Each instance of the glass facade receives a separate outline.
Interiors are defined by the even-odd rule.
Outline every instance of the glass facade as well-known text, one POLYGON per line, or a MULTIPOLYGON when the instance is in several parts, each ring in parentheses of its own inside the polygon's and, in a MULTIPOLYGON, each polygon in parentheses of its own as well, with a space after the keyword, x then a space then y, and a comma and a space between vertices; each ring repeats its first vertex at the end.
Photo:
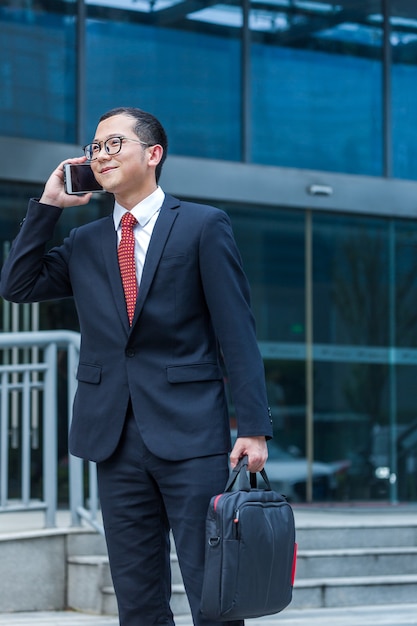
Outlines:
POLYGON ((55 2, 10 0, 0 3, 0 68, 2 79, 0 135, 35 138, 81 144, 91 138, 98 117, 107 109, 126 103, 154 112, 168 129, 171 154, 378 176, 383 175, 387 164, 395 177, 417 179, 417 136, 415 90, 417 55, 417 9, 404 0, 316 2, 282 0, 211 3, 204 9, 178 1, 93 1, 59 0, 55 2))
POLYGON ((306 219, 308 212, 280 209, 265 211, 229 206, 229 211, 251 284, 254 310, 257 318, 259 339, 264 358, 276 438, 283 444, 297 449, 303 457, 306 453, 307 380, 306 357, 306 276, 312 272, 313 377, 314 457, 338 469, 333 497, 339 500, 365 500, 388 497, 394 487, 402 501, 415 497, 413 478, 417 463, 415 400, 412 383, 417 363, 417 328, 415 312, 417 308, 417 263, 415 251, 416 225, 414 221, 373 218, 315 212, 312 217, 312 256, 306 259, 306 240, 309 235, 306 219), (392 466, 390 446, 394 437, 396 444, 396 467, 392 466))
MULTIPOLYGON (((173 0, 77 0, 11 0, 0 2, 0 70, 3 82, 0 103, 0 139, 5 141, 0 157, 12 176, 0 172, 0 247, 4 257, 25 212, 28 197, 40 195, 44 178, 39 173, 22 172, 20 146, 14 153, 15 139, 31 140, 25 150, 36 148, 36 159, 61 155, 65 143, 70 156, 92 138, 99 115, 116 105, 138 106, 157 114, 167 129, 174 172, 165 190, 181 197, 215 204, 229 213, 251 287, 259 341, 264 361, 275 434, 285 460, 308 459, 314 469, 311 498, 306 479, 295 487, 298 500, 329 501, 417 501, 417 402, 413 391, 417 362, 417 235, 415 203, 409 200, 417 180, 416 68, 417 64, 417 10, 409 0, 393 0, 324 2, 299 0, 248 1, 199 4, 173 0), (199 163, 200 196, 190 189, 192 174, 199 163), (207 173, 214 161, 219 163, 216 179, 207 173), (374 194, 381 180, 387 183, 387 193, 374 194)), ((112 199, 104 195, 85 207, 64 211, 52 243, 61 241, 71 228, 111 212, 112 199)), ((42 303, 40 307, 39 329, 78 328, 72 301, 42 303)), ((10 304, 0 301, 1 330, 28 329, 30 315, 23 307, 14 323, 10 304)))

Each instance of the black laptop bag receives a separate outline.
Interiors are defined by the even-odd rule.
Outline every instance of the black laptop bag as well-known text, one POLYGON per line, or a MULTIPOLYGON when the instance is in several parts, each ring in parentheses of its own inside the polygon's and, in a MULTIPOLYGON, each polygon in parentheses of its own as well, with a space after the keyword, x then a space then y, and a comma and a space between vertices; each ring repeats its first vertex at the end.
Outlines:
POLYGON ((271 490, 269 480, 264 469, 260 472, 266 488, 257 488, 257 475, 251 473, 249 481, 247 471, 248 457, 243 457, 232 471, 223 493, 212 498, 207 512, 205 565, 201 612, 212 620, 223 621, 253 618, 278 613, 291 603, 295 572, 296 555, 295 528, 293 512, 285 497, 271 490), (237 482, 237 489, 232 489, 237 482))

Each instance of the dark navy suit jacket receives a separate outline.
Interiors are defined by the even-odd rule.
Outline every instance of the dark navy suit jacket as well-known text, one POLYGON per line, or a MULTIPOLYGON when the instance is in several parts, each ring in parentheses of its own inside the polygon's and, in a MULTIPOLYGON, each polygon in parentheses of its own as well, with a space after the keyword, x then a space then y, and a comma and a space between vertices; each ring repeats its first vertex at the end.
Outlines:
POLYGON ((130 398, 145 444, 155 454, 170 461, 230 451, 230 430, 221 364, 223 357, 228 373, 240 436, 273 435, 266 396, 263 365, 256 340, 254 322, 249 303, 249 289, 227 214, 213 207, 180 201, 167 194, 148 248, 132 329, 129 327, 117 257, 117 240, 112 215, 74 229, 62 245, 44 253, 62 211, 58 208, 30 201, 27 215, 2 269, 0 294, 13 302, 31 302, 69 297, 74 297, 80 323, 81 345, 77 391, 70 434, 70 450, 74 455, 97 461, 108 459, 119 441, 130 398))

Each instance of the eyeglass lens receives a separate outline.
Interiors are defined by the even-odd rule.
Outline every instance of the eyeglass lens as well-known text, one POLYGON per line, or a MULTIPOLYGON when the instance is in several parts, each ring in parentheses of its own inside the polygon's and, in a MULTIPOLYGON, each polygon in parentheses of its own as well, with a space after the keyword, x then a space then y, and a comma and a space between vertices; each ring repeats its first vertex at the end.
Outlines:
POLYGON ((103 143, 92 143, 87 145, 84 149, 86 157, 91 160, 97 157, 103 144, 106 153, 110 155, 117 154, 121 149, 123 138, 121 137, 113 137, 108 139, 103 143))

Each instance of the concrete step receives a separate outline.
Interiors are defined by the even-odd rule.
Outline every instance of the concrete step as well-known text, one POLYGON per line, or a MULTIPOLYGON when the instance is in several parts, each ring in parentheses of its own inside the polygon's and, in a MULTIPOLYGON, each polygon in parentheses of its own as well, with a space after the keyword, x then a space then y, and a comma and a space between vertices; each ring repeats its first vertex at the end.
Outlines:
MULTIPOLYGON (((77 580, 81 580, 83 573, 83 569, 91 567, 96 567, 103 568, 102 577, 102 584, 105 585, 111 584, 111 577, 108 556, 105 554, 101 555, 93 554, 87 555, 77 555, 69 556, 67 560, 68 566, 68 576, 72 576, 77 580)), ((170 557, 171 563, 172 584, 182 583, 182 578, 176 553, 171 553, 170 557)), ((90 572, 85 572, 88 577, 90 572)))
MULTIPOLYGON (((329 608, 405 603, 414 603, 417 596, 417 574, 412 575, 380 576, 371 577, 365 576, 330 578, 300 579, 296 580, 293 595, 293 600, 288 609, 329 608)), ((183 585, 175 584, 172 589, 171 607, 175 615, 179 616, 188 615, 190 612, 183 585)), ((90 611, 100 613, 104 615, 117 615, 117 605, 113 587, 109 586, 102 589, 102 603, 100 611, 90 611)))
POLYGON ((78 555, 76 556, 87 555, 103 555, 107 556, 107 548, 104 536, 92 530, 85 530, 84 528, 83 532, 75 533, 67 536, 67 551, 69 556, 78 555))
MULTIPOLYGON (((171 609, 176 617, 190 615, 190 610, 184 587, 182 584, 172 584, 171 609)), ((102 589, 103 598, 102 613, 104 615, 118 615, 116 597, 112 586, 109 586, 102 589)))
POLYGON ((67 605, 71 609, 96 613, 103 613, 103 607, 102 588, 112 585, 107 555, 81 555, 69 557, 67 563, 67 605))
POLYGON ((297 558, 297 578, 303 579, 360 576, 379 576, 401 574, 405 575, 417 573, 417 547, 383 547, 381 548, 350 548, 319 550, 299 550, 297 558))
MULTIPOLYGON (((109 563, 107 555, 75 555, 69 557, 67 561, 68 582, 67 587, 67 606, 71 609, 109 615, 117 615, 117 605, 111 578, 109 563)), ((189 607, 183 584, 176 553, 171 553, 172 594, 171 603, 172 609, 176 615, 189 614, 189 607)))
POLYGON ((349 525, 341 523, 340 525, 327 525, 298 524, 296 515, 296 535, 299 548, 303 550, 314 550, 334 548, 359 548, 398 547, 417 546, 417 521, 412 523, 406 520, 403 524, 398 520, 394 520, 382 517, 378 524, 374 519, 371 524, 366 524, 364 520, 349 520, 349 525))
POLYGON ((343 607, 414 603, 417 596, 417 574, 412 575, 378 576, 371 577, 365 576, 332 578, 296 579, 293 596, 293 600, 289 608, 295 609, 343 607))
MULTIPOLYGON (((417 591, 417 580, 416 567, 417 547, 406 548, 352 549, 300 551, 297 563, 297 571, 293 602, 289 608, 320 608, 344 606, 356 606, 367 603, 378 604, 394 602, 414 602, 417 591)), ((117 615, 117 603, 112 585, 107 556, 71 556, 68 560, 68 606, 73 609, 107 615, 117 615)), ((172 607, 175 615, 189 615, 189 607, 181 577, 176 554, 171 554, 173 581, 172 590, 172 607)))

